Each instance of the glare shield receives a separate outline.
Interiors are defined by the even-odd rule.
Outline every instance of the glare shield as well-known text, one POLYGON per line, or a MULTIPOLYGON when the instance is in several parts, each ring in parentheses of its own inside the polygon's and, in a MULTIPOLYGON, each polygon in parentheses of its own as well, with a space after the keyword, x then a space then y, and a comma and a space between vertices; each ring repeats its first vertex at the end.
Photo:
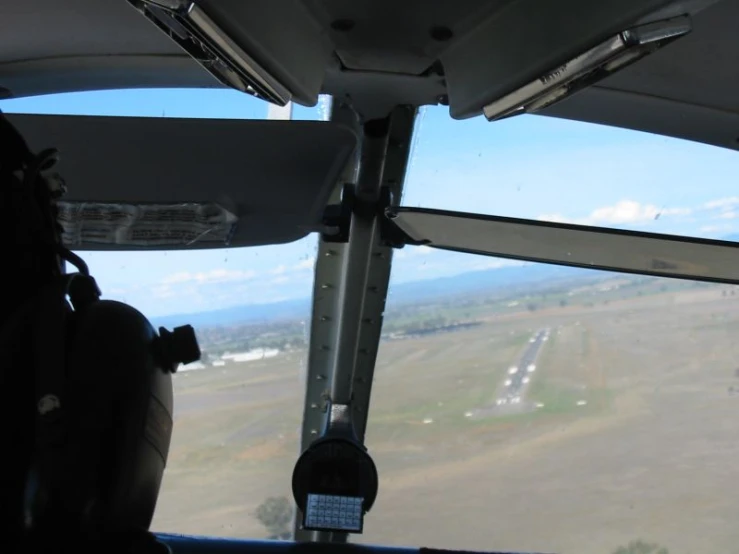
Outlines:
POLYGON ((655 51, 676 39, 689 33, 691 29, 691 22, 687 15, 667 20, 650 23, 624 31, 591 48, 574 58, 552 69, 533 81, 485 106, 482 111, 489 122, 520 114, 536 112, 600 80, 655 51))

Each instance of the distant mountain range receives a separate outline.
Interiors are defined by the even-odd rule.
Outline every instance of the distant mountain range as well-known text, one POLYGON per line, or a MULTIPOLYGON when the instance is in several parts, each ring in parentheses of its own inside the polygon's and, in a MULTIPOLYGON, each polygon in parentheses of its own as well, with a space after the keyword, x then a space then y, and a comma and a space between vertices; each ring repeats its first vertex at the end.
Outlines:
MULTIPOLYGON (((439 298, 490 291, 504 287, 512 287, 544 281, 553 281, 577 278, 597 278, 606 277, 615 274, 607 272, 543 264, 525 264, 468 272, 452 276, 394 284, 391 286, 389 302, 396 305, 429 301, 439 298)), ((310 318, 311 298, 302 298, 271 303, 244 305, 223 309, 190 314, 182 314, 151 318, 154 325, 170 327, 188 323, 196 327, 264 322, 283 319, 310 318)), ((722 236, 721 240, 739 242, 739 233, 722 236)))
POLYGON ((546 281, 555 281, 580 277, 591 278, 601 277, 610 274, 606 272, 543 264, 527 264, 518 266, 512 266, 468 272, 452 276, 397 284, 391 287, 392 301, 398 303, 414 303, 420 301, 427 301, 436 298, 490 291, 504 287, 509 288, 546 281))
POLYGON ((220 325, 233 325, 243 323, 253 323, 284 319, 293 319, 302 317, 309 318, 311 302, 309 298, 293 300, 288 300, 271 303, 243 305, 227 308, 203 312, 162 316, 149 318, 155 327, 161 326, 172 327, 187 324, 197 327, 220 325))
MULTIPOLYGON (((587 276, 592 278, 609 275, 605 272, 573 268, 542 264, 527 264, 469 272, 451 276, 394 284, 390 288, 390 301, 394 304, 404 304, 431 301, 438 298, 478 293, 506 287, 512 287, 544 281, 554 281, 587 276)), ((264 322, 272 320, 303 318, 309 319, 310 315, 311 298, 305 298, 271 303, 243 305, 224 309, 188 314, 171 315, 151 318, 153 325, 171 327, 188 323, 196 327, 264 322)))

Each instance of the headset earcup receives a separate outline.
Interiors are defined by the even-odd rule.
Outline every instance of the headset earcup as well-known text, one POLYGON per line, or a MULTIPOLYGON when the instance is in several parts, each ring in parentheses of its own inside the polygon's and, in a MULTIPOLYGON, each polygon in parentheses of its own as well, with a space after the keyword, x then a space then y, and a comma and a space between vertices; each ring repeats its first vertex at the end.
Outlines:
POLYGON ((155 508, 171 439, 173 398, 171 375, 157 362, 158 336, 146 317, 127 304, 103 300, 94 303, 75 314, 75 325, 67 364, 68 439, 65 451, 66 466, 68 473, 66 492, 75 502, 75 511, 85 526, 91 529, 113 531, 145 530, 149 527, 155 508))

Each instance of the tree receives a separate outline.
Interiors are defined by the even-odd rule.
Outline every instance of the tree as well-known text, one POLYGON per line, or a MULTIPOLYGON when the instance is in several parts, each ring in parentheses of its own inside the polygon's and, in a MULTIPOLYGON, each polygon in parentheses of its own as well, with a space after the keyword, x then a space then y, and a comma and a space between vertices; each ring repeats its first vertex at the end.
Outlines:
POLYGON ((285 497, 268 497, 257 509, 255 515, 258 520, 264 525, 269 534, 269 539, 289 540, 292 535, 291 529, 293 517, 293 508, 291 502, 285 497))
POLYGON ((655 543, 647 543, 641 540, 635 540, 629 542, 627 546, 622 546, 616 549, 612 554, 669 554, 668 549, 655 543))

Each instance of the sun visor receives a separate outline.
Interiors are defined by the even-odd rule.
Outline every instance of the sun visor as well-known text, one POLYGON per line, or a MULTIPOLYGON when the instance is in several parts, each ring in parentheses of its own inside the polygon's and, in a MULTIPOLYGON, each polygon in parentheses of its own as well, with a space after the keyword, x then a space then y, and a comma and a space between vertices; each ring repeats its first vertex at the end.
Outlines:
POLYGON ((328 199, 358 142, 356 135, 346 127, 332 122, 237 120, 30 115, 7 114, 7 118, 19 129, 34 152, 52 147, 58 149, 62 158, 55 168, 63 178, 68 189, 59 206, 66 245, 75 250, 195 249, 252 246, 292 242, 319 228, 328 199))
POLYGON ((599 270, 710 282, 739 284, 739 242, 715 240, 580 225, 576 225, 439 210, 397 207, 386 212, 392 226, 387 229, 394 235, 394 242, 427 246, 447 250, 511 259, 599 270))

